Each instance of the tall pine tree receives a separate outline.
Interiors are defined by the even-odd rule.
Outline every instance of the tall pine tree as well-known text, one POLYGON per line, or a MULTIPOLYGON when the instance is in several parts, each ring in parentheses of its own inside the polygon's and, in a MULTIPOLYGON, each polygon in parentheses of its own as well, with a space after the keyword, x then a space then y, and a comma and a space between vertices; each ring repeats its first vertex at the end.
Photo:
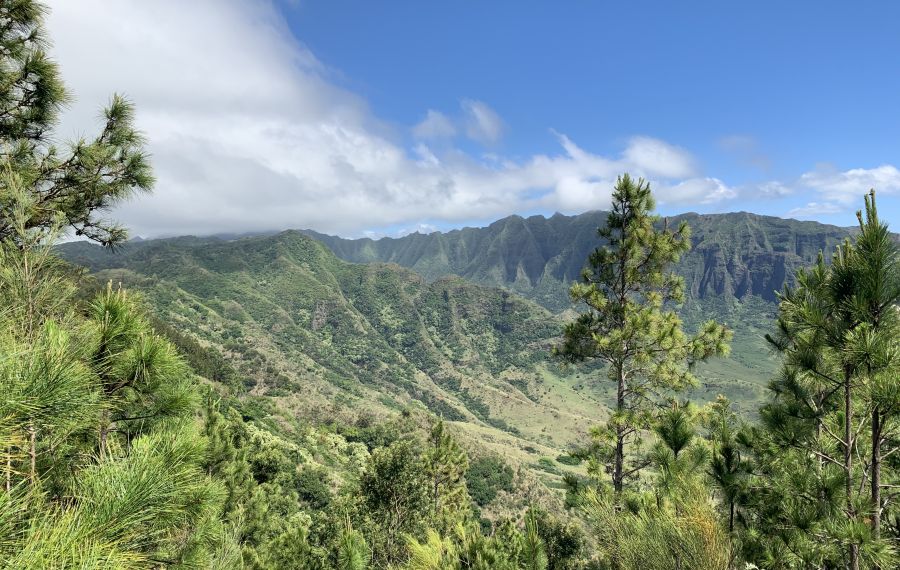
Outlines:
MULTIPOLYGON (((875 567, 893 562, 890 544, 881 538, 883 512, 888 505, 882 497, 882 489, 897 482, 882 481, 882 456, 885 444, 897 431, 898 389, 896 380, 900 355, 897 305, 900 295, 897 246, 885 225, 878 218, 873 191, 865 198, 865 214, 858 212, 860 231, 856 238, 839 246, 829 267, 821 256, 815 268, 798 273, 796 286, 786 288, 781 295, 777 333, 768 337, 773 346, 784 355, 784 370, 772 386, 777 398, 761 412, 767 431, 764 438, 785 456, 777 462, 783 471, 786 457, 793 453, 795 465, 806 463, 809 456, 814 458, 804 479, 813 489, 796 489, 791 494, 805 493, 821 506, 832 496, 835 481, 841 484, 840 510, 819 510, 809 523, 817 525, 824 540, 809 544, 807 562, 829 561, 828 543, 838 545, 842 553, 837 561, 854 570, 864 565, 875 567)), ((778 471, 772 471, 772 480, 787 483, 778 471)), ((760 523, 769 527, 770 520, 764 518, 760 523)))
POLYGON ((649 183, 641 179, 636 181, 626 174, 619 178, 612 196, 612 207, 605 226, 597 231, 604 243, 591 254, 581 282, 572 286, 571 297, 588 309, 564 328, 564 341, 556 349, 557 354, 571 361, 595 359, 606 363, 608 378, 617 385, 615 407, 607 424, 595 433, 595 450, 612 475, 612 484, 617 495, 621 494, 627 481, 647 465, 647 461, 636 456, 629 449, 650 426, 657 409, 667 392, 683 389, 697 381, 689 369, 693 363, 728 353, 731 331, 710 320, 693 336, 686 335, 675 309, 684 299, 683 280, 671 271, 671 267, 690 247, 690 227, 683 221, 674 231, 652 214, 655 206, 649 183))
POLYGON ((848 349, 861 373, 864 392, 863 397, 869 413, 869 457, 868 464, 871 511, 871 527, 875 541, 880 540, 882 513, 886 507, 882 494, 882 488, 894 488, 898 481, 883 481, 883 456, 886 440, 898 437, 900 404, 900 330, 900 249, 888 230, 888 226, 879 219, 875 202, 875 194, 872 190, 865 199, 865 212, 857 212, 860 232, 855 241, 854 254, 847 269, 849 279, 853 279, 854 291, 852 300, 853 312, 860 324, 854 334, 848 338, 848 349))

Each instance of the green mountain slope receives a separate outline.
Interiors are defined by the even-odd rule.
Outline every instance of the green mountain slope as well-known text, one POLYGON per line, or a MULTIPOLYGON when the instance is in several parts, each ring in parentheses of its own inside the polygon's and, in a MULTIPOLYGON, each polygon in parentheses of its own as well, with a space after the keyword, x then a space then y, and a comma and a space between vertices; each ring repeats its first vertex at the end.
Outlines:
MULTIPOLYGON (((217 350, 244 378, 249 396, 258 396, 313 422, 327 423, 349 410, 386 411, 417 405, 456 423, 486 447, 501 451, 516 463, 537 466, 541 457, 555 457, 585 433, 604 414, 603 391, 578 383, 576 373, 560 371, 549 360, 548 348, 562 326, 559 319, 537 304, 502 290, 477 285, 455 276, 429 282, 415 272, 393 264, 354 264, 341 261, 321 243, 291 230, 274 236, 232 240, 183 238, 135 243, 114 255, 82 242, 60 247, 64 256, 93 270, 99 281, 113 280, 140 290, 158 317, 175 330, 217 350)), ((557 471, 542 469, 550 481, 557 480, 557 471)))
MULTIPOLYGON (((598 245, 596 229, 605 224, 606 212, 593 211, 574 216, 555 215, 549 218, 512 216, 496 221, 489 226, 392 238, 351 240, 309 232, 343 259, 355 262, 392 262, 413 269, 429 279, 455 274, 482 284, 508 288, 534 300, 553 311, 561 311, 569 306, 568 285, 577 278, 590 251, 598 245)), ((687 290, 692 300, 714 299, 729 302, 755 296, 767 301, 775 301, 775 294, 799 267, 812 263, 820 250, 830 254, 836 244, 851 233, 851 229, 747 213, 709 215, 685 214, 670 218, 671 225, 686 219, 693 230, 693 248, 678 265, 677 271, 685 277, 687 290)))
MULTIPOLYGON (((100 279, 120 280, 141 289, 161 319, 217 351, 240 372, 250 394, 276 400, 280 407, 322 423, 345 410, 361 408, 378 412, 417 404, 462 426, 476 438, 527 463, 566 448, 602 416, 610 394, 600 371, 562 371, 550 362, 548 349, 566 316, 568 284, 577 277, 588 252, 597 245, 596 230, 606 217, 599 211, 576 216, 508 217, 487 227, 379 240, 349 240, 316 234, 316 241, 297 231, 239 239, 189 237, 131 242, 116 255, 82 242, 61 246, 63 256, 94 271, 100 279)), ((830 251, 850 230, 749 214, 687 215, 695 246, 676 268, 685 277, 689 298, 681 312, 689 329, 712 315, 735 329, 733 358, 708 364, 699 371, 704 383, 692 396, 706 401, 723 392, 748 411, 755 408, 776 365, 761 336, 770 329, 775 294, 800 266, 811 263, 820 250, 830 251)))
MULTIPOLYGON (((220 349, 225 357, 238 363, 253 393, 278 397, 310 418, 333 406, 396 409, 414 400, 450 420, 460 421, 483 438, 522 439, 560 449, 580 435, 609 395, 599 373, 566 377, 548 361, 548 347, 566 315, 552 316, 569 308, 567 289, 597 241, 596 228, 606 220, 601 211, 576 216, 509 217, 485 227, 380 240, 350 240, 308 232, 328 249, 296 232, 242 239, 189 237, 131 242, 117 255, 85 243, 66 244, 60 249, 70 261, 141 287, 162 318, 220 349), (513 291, 534 301, 544 308, 503 291, 476 286, 472 282, 513 291), (339 260, 358 262, 389 262, 364 266, 339 260), (551 438, 547 425, 560 427, 551 438)), ((775 312, 774 295, 800 266, 811 263, 820 250, 828 252, 851 230, 832 226, 741 213, 682 216, 693 228, 693 247, 676 268, 685 277, 689 298, 682 311, 688 329, 713 316, 735 328, 733 358, 708 364, 700 370, 704 383, 692 396, 704 401, 724 392, 746 410, 754 409, 776 365, 763 339, 775 312)), ((534 447, 519 440, 513 447, 534 447)))
MULTIPOLYGON (((835 246, 855 230, 851 229, 747 213, 701 215, 690 213, 669 218, 670 225, 686 219, 692 230, 692 248, 675 267, 685 280, 687 300, 681 312, 688 329, 711 317, 729 324, 735 331, 732 360, 705 365, 706 382, 694 397, 710 398, 722 391, 743 404, 760 399, 765 384, 776 366, 762 335, 770 331, 776 308, 776 292, 792 280, 798 268, 812 264, 821 250, 829 257, 835 246)), ((356 262, 392 262, 410 268, 429 279, 455 274, 481 284, 505 288, 531 299, 557 314, 571 308, 567 289, 579 276, 588 254, 598 245, 597 229, 606 222, 606 212, 593 211, 574 216, 530 217, 510 216, 483 227, 391 238, 351 240, 309 232, 343 259, 356 262)))

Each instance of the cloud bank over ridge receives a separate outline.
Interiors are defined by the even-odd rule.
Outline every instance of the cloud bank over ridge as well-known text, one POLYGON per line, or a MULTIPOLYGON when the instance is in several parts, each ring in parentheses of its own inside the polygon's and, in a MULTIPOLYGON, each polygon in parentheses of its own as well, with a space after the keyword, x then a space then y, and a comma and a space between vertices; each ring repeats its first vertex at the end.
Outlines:
POLYGON ((661 204, 685 210, 703 208, 728 209, 729 202, 748 195, 790 195, 805 188, 817 198, 795 212, 799 217, 837 211, 854 202, 870 184, 883 192, 900 194, 900 171, 892 166, 844 171, 815 170, 792 180, 740 187, 708 175, 689 150, 650 136, 636 136, 626 140, 617 153, 606 155, 589 152, 563 133, 547 132, 560 143, 556 152, 509 158, 495 153, 494 147, 513 130, 496 110, 472 94, 460 100, 459 109, 426 109, 417 125, 393 125, 381 120, 362 97, 341 86, 337 74, 294 37, 275 5, 248 0, 142 1, 54 0, 48 21, 56 58, 75 99, 59 134, 66 140, 99 129, 99 110, 113 92, 122 92, 136 102, 139 126, 148 138, 158 182, 154 194, 123 205, 113 214, 137 234, 146 236, 301 227, 352 236, 371 230, 488 220, 515 212, 576 212, 607 207, 615 177, 625 171, 651 179, 661 204), (484 146, 485 155, 473 151, 472 146, 484 146))

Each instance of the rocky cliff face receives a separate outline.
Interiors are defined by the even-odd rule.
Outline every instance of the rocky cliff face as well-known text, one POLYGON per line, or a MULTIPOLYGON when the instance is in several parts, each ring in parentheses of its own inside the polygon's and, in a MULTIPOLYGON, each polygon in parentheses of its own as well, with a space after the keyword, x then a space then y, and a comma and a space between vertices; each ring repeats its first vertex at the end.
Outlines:
POLYGON ((798 268, 814 263, 820 251, 829 257, 837 244, 852 233, 849 229, 819 224, 739 213, 714 216, 685 215, 693 229, 693 248, 677 267, 685 279, 691 296, 698 299, 716 296, 743 298, 749 295, 755 295, 771 301, 775 301, 775 292, 791 281, 798 268))
MULTIPOLYGON (((289 396, 302 392, 295 405, 316 405, 343 400, 399 408, 414 399, 448 419, 468 420, 506 434, 530 428, 516 419, 542 413, 555 422, 560 409, 584 405, 587 411, 599 395, 576 392, 568 382, 557 408, 532 401, 545 387, 547 348, 565 320, 551 314, 572 307, 567 294, 571 282, 578 278, 588 254, 600 244, 596 230, 607 218, 601 211, 574 216, 507 217, 486 227, 379 240, 349 240, 311 233, 321 244, 295 232, 241 239, 187 237, 131 243, 115 256, 84 242, 60 246, 67 260, 90 267, 101 282, 110 279, 141 289, 157 314, 177 329, 214 346, 256 383, 251 390, 289 396), (509 290, 536 301, 541 307, 510 294, 509 290), (473 283, 502 287, 505 291, 481 287, 473 283), (344 262, 389 262, 362 265, 344 262)), ((801 266, 812 264, 820 251, 831 252, 852 230, 812 223, 739 213, 716 215, 684 214, 669 223, 684 219, 691 225, 693 249, 677 263, 690 297, 680 313, 689 330, 713 317, 735 331, 733 358, 705 369, 701 401, 723 393, 753 410, 776 366, 762 335, 771 330, 776 294, 801 266)), ((573 434, 583 423, 576 415, 564 416, 573 434)), ((538 429, 528 437, 544 437, 538 429)))
MULTIPOLYGON (((456 274, 482 284, 505 287, 537 301, 553 311, 568 307, 567 290, 570 283, 577 279, 591 250, 600 244, 595 230, 606 222, 605 212, 589 212, 575 216, 530 217, 510 216, 483 228, 465 228, 444 233, 414 234, 400 238, 350 240, 309 232, 345 260, 356 262, 393 262, 412 269, 429 279, 456 274)), ((685 277, 687 291, 692 299, 701 300, 714 297, 729 300, 755 296, 774 302, 776 292, 789 282, 798 268, 813 263, 821 250, 828 257, 837 244, 851 233, 851 229, 745 213, 710 215, 686 214, 670 219, 670 224, 685 219, 692 228, 692 249, 678 264, 677 271, 685 277)))

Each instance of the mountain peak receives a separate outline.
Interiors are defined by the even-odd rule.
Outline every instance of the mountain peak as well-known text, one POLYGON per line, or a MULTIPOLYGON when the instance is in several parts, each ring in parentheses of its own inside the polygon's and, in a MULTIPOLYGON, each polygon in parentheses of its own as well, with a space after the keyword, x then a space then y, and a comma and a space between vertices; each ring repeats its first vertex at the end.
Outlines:
MULTIPOLYGON (((434 234, 375 240, 351 240, 308 232, 320 239, 341 259, 356 262, 388 261, 413 269, 431 281, 448 274, 456 274, 482 284, 507 288, 535 300, 551 310, 558 311, 570 306, 567 290, 572 281, 577 280, 590 252, 600 244, 596 229, 606 223, 607 212, 595 210, 571 216, 556 212, 550 217, 512 215, 496 221, 485 227, 469 228, 434 234)), ((820 250, 829 253, 850 231, 845 228, 743 212, 704 214, 691 212, 668 217, 671 221, 687 219, 692 228, 692 250, 677 265, 692 299, 719 297, 728 302, 754 295, 774 302, 776 291, 792 279, 796 269, 814 261, 820 250)))

